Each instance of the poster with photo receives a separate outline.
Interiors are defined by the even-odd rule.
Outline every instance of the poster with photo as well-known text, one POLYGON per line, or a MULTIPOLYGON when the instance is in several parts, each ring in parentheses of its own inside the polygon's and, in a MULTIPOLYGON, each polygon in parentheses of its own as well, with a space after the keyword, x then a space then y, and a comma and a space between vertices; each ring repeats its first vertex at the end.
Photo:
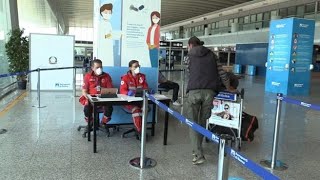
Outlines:
POLYGON ((211 116, 208 123, 226 127, 234 128, 238 129, 240 121, 240 104, 238 103, 227 101, 216 99, 214 99, 213 103, 213 107, 211 112, 211 116))

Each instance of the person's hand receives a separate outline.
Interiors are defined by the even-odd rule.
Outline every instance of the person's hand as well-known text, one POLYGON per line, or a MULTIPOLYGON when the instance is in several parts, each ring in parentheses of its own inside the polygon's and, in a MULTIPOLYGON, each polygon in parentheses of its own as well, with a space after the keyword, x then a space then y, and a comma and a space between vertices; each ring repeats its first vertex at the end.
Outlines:
POLYGON ((134 91, 130 90, 129 90, 127 94, 129 96, 134 96, 135 95, 134 91))
POLYGON ((227 91, 232 93, 236 93, 236 94, 240 92, 238 90, 233 88, 234 87, 230 87, 226 89, 228 90, 227 91))

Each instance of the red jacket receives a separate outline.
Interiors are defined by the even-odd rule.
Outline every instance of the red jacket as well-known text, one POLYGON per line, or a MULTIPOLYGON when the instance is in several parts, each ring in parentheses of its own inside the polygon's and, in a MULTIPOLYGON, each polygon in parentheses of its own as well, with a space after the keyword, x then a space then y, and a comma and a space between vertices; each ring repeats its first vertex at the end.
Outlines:
MULTIPOLYGON (((156 30, 155 28, 154 39, 154 44, 155 48, 159 48, 160 40, 160 25, 157 25, 156 30)), ((149 27, 146 41, 148 45, 149 43, 150 45, 150 41, 151 31, 153 26, 152 26, 150 27, 149 27)))
POLYGON ((109 74, 104 72, 99 76, 98 76, 92 71, 88 73, 87 73, 84 78, 84 82, 82 86, 82 89, 86 89, 88 92, 88 94, 96 94, 101 93, 97 91, 96 87, 100 85, 100 87, 107 88, 113 88, 112 80, 109 74))
POLYGON ((131 72, 128 72, 127 74, 121 77, 120 94, 124 94, 127 95, 130 90, 134 91, 138 88, 148 89, 148 85, 146 81, 146 78, 144 74, 140 73, 135 76, 132 75, 131 72))

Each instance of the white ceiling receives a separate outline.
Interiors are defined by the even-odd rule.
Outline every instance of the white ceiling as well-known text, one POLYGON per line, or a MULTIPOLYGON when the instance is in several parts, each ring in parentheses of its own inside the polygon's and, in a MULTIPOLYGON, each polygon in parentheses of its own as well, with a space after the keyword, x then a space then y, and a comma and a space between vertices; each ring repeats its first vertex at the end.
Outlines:
MULTIPOLYGON (((247 2, 252 0, 162 0, 161 11, 162 26, 193 17, 211 12, 243 3, 247 2)), ((55 13, 60 17, 57 18, 64 22, 65 26, 74 27, 93 27, 93 0, 47 0, 47 1, 55 13)))

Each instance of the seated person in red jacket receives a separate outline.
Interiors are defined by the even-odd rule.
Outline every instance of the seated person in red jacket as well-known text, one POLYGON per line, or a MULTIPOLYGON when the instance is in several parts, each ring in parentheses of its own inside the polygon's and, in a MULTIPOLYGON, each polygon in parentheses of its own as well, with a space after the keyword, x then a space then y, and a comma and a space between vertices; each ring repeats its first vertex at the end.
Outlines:
MULTIPOLYGON (((82 88, 82 99, 86 98, 88 94, 93 95, 100 94, 101 87, 102 88, 113 88, 112 80, 109 74, 102 71, 102 61, 98 59, 96 59, 91 62, 91 71, 86 74, 84 78, 84 82, 82 88)), ((110 121, 113 109, 113 107, 111 106, 102 106, 104 115, 101 121, 101 125, 104 125, 110 121)), ((92 121, 92 119, 88 119, 92 113, 93 109, 92 105, 87 103, 87 101, 85 101, 84 106, 84 113, 86 121, 92 121)))
MULTIPOLYGON (((146 77, 144 74, 140 73, 140 66, 138 61, 136 60, 131 60, 129 63, 129 70, 126 75, 121 76, 120 94, 124 94, 130 96, 134 96, 137 88, 148 89, 148 85, 146 81, 146 77)), ((124 107, 129 110, 132 114, 133 121, 137 131, 140 135, 141 132, 142 126, 142 110, 140 106, 128 105, 124 107)))

